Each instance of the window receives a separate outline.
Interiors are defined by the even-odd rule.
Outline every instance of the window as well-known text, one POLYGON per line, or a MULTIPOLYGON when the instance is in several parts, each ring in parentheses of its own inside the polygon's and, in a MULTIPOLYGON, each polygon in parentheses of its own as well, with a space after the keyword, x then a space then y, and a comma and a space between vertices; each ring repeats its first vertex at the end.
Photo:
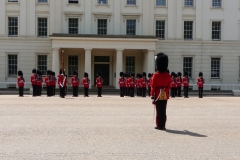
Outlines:
POLYGON ((156 6, 166 6, 166 0, 156 0, 156 6))
POLYGON ((48 0, 38 0, 38 3, 48 3, 48 0))
POLYGON ((43 74, 41 75, 46 75, 47 71, 47 55, 38 55, 37 58, 37 69, 43 74))
POLYGON ((8 55, 8 76, 16 76, 17 74, 17 55, 8 55))
POLYGON ((94 62, 110 62, 110 57, 108 56, 94 56, 94 62))
POLYGON ((186 7, 193 7, 194 2, 193 1, 195 0, 185 0, 184 5, 186 7))
POLYGON ((127 0, 127 5, 136 5, 136 0, 127 0))
POLYGON ((126 73, 129 73, 134 72, 135 74, 135 57, 133 56, 127 56, 126 59, 126 73))
POLYGON ((221 40, 221 22, 212 22, 212 40, 221 40))
POLYGON ((212 7, 215 7, 220 8, 221 6, 221 0, 212 0, 212 7))
POLYGON ((127 20, 127 27, 126 34, 129 35, 136 35, 136 20, 127 20))
POLYGON ((193 38, 193 21, 184 21, 184 39, 187 40, 192 40, 193 38))
POLYGON ((192 57, 184 57, 183 60, 183 73, 186 72, 188 72, 188 77, 191 78, 192 78, 192 57))
POLYGON ((18 17, 9 17, 8 20, 8 35, 11 36, 18 36, 18 17))
POLYGON ((69 34, 78 34, 78 25, 79 27, 78 22, 78 18, 69 18, 69 22, 68 20, 69 24, 69 34))
POLYGON ((18 2, 18 0, 8 0, 8 2, 18 2))
POLYGON ((47 32, 47 18, 38 18, 38 37, 47 37, 48 33, 47 32))
POLYGON ((75 69, 77 72, 78 68, 78 56, 69 56, 68 59, 68 75, 72 75, 75 69))
POLYGON ((78 4, 78 0, 70 0, 67 2, 72 3, 78 4))
POLYGON ((98 4, 107 4, 107 0, 98 0, 98 4))
POLYGON ((220 78, 220 58, 212 58, 211 61, 211 78, 220 78))
POLYGON ((158 37, 160 39, 165 39, 165 21, 156 21, 156 37, 158 37))
POLYGON ((101 35, 106 35, 107 33, 107 20, 105 19, 98 19, 98 34, 101 35))

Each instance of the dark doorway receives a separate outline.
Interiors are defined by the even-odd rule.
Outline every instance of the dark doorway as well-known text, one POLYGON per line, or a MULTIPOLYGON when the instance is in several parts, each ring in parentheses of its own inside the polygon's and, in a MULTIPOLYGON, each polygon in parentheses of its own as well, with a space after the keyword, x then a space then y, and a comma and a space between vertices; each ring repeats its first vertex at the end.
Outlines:
POLYGON ((94 64, 94 85, 96 85, 96 80, 98 72, 102 72, 102 77, 104 81, 103 85, 108 86, 109 86, 109 73, 110 67, 109 69, 109 64, 94 64))

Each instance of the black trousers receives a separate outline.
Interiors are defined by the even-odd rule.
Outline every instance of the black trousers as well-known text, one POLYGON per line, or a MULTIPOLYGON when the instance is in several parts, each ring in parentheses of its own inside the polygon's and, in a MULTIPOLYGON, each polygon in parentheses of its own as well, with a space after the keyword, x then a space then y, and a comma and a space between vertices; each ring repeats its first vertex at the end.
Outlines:
POLYGON ((151 92, 151 87, 148 88, 148 94, 150 98, 151 92))
POLYGON ((177 87, 178 98, 179 97, 181 97, 181 87, 177 87))
POLYGON ((88 89, 90 88, 84 88, 84 96, 88 96, 88 89))
POLYGON ((131 87, 128 87, 128 96, 131 96, 131 87))
POLYGON ((203 87, 199 87, 198 90, 199 88, 199 98, 203 97, 203 87))
POLYGON ((156 114, 157 112, 156 119, 156 126, 160 128, 166 127, 165 126, 167 117, 166 114, 166 110, 167 100, 159 100, 157 101, 156 102, 156 114))
POLYGON ((63 98, 65 97, 65 88, 67 87, 61 87, 60 85, 60 97, 63 98))
POLYGON ((146 97, 146 87, 143 87, 142 90, 142 97, 146 97))
POLYGON ((139 88, 138 87, 136 88, 137 96, 139 96, 139 88))
POLYGON ((171 90, 171 97, 175 97, 176 88, 172 87, 171 90))
POLYGON ((142 88, 139 88, 139 96, 142 96, 142 90, 143 92, 142 88))
POLYGON ((73 88, 73 96, 78 96, 78 88, 79 87, 75 86, 73 88))
POLYGON ((47 96, 51 96, 51 86, 47 86, 47 96))
POLYGON ((33 89, 33 96, 37 96, 37 85, 32 85, 33 89))
POLYGON ((19 87, 19 96, 23 96, 23 87, 19 87))
POLYGON ((124 87, 120 87, 120 97, 124 97, 124 90, 125 88, 124 87))
POLYGON ((184 87, 184 97, 188 97, 188 93, 189 87, 185 86, 184 87))
POLYGON ((56 86, 53 86, 52 89, 53 93, 52 91, 52 94, 54 97, 55 95, 56 86))
POLYGON ((134 97, 134 87, 131 87, 129 88, 130 92, 130 96, 133 97, 134 97))
POLYGON ((102 87, 98 87, 98 96, 101 96, 102 94, 102 87))
POLYGON ((128 87, 125 87, 125 96, 128 96, 128 87))
POLYGON ((41 86, 37 85, 36 89, 37 87, 37 92, 36 90, 37 94, 36 92, 37 96, 41 96, 41 86))

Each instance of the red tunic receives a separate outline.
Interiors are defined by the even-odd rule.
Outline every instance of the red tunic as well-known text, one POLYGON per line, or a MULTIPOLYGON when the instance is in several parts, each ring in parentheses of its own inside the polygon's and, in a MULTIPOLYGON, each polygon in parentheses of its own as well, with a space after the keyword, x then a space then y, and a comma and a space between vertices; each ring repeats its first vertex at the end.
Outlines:
POLYGON ((96 78, 96 84, 98 88, 101 88, 103 84, 103 81, 102 83, 101 78, 96 78))
POLYGON ((148 88, 151 88, 151 78, 148 78, 147 83, 148 88))
POLYGON ((43 77, 38 77, 37 82, 37 86, 42 86, 43 79, 41 78, 43 77))
POLYGON ((135 87, 135 83, 134 79, 130 78, 128 80, 129 87, 135 87))
POLYGON ((90 81, 88 80, 89 79, 84 77, 82 80, 82 84, 84 88, 89 88, 90 81))
POLYGON ((32 85, 36 85, 37 84, 36 75, 33 74, 30 79, 32 84, 32 85))
POLYGON ((63 85, 63 87, 66 87, 68 82, 67 78, 62 75, 59 75, 58 78, 58 84, 59 86, 63 85), (64 85, 63 82, 63 80, 64 81, 64 85), (65 82, 64 80, 65 79, 65 82))
POLYGON ((170 75, 166 72, 157 72, 153 75, 152 79, 151 96, 156 98, 158 97, 160 90, 160 89, 164 88, 167 95, 168 100, 169 98, 168 90, 169 91, 171 87, 171 79, 170 75))
POLYGON ((140 82, 141 80, 141 84, 142 88, 146 88, 147 86, 147 79, 145 78, 141 78, 140 82))
POLYGON ((44 80, 45 83, 47 87, 52 85, 50 84, 52 83, 49 76, 46 76, 44 80))
POLYGON ((51 86, 56 86, 56 81, 57 81, 56 77, 52 77, 51 86))
POLYGON ((185 87, 189 87, 189 85, 188 78, 184 77, 182 78, 182 82, 184 86, 185 87))
POLYGON ((23 87, 24 86, 24 82, 25 82, 24 78, 23 78, 19 76, 18 77, 17 79, 18 87, 23 87))
POLYGON ((197 80, 197 84, 199 88, 203 88, 204 84, 203 78, 200 78, 200 76, 197 80))
POLYGON ((182 83, 181 78, 177 77, 176 79, 177 85, 177 87, 181 87, 182 85, 182 83))
POLYGON ((78 77, 74 77, 74 75, 71 80, 72 86, 74 87, 78 87, 79 85, 79 81, 78 77))
POLYGON ((174 78, 171 78, 171 86, 172 88, 176 88, 177 87, 177 83, 176 83, 174 78))
POLYGON ((125 87, 125 79, 123 78, 119 78, 118 84, 119 82, 119 87, 125 87))
POLYGON ((139 78, 137 82, 138 84, 138 88, 142 88, 141 78, 139 78))
POLYGON ((139 83, 138 82, 139 78, 136 78, 135 81, 136 87, 139 88, 139 83))

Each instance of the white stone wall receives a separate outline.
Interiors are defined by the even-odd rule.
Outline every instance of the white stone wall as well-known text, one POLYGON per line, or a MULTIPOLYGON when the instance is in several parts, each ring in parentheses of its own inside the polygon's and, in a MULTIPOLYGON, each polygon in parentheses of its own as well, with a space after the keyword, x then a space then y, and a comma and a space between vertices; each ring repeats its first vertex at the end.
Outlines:
MULTIPOLYGON (((19 3, 8 3, 7 0, 0 0, 0 82, 7 81, 15 81, 15 78, 7 77, 7 53, 18 53, 18 69, 23 69, 25 77, 29 77, 31 69, 36 66, 36 54, 43 53, 48 55, 48 68, 52 69, 52 44, 49 38, 37 38, 37 17, 48 17, 48 34, 57 33, 68 33, 68 18, 75 17, 79 17, 79 34, 97 34, 97 19, 108 19, 108 34, 121 35, 126 35, 126 19, 137 19, 137 24, 136 31, 137 35, 155 35, 155 26, 156 20, 166 20, 165 35, 165 40, 161 40, 156 43, 156 49, 155 53, 164 52, 169 55, 170 61, 169 67, 171 71, 182 71, 183 61, 184 56, 193 56, 194 75, 192 83, 195 83, 199 71, 203 72, 207 83, 220 83, 235 84, 239 83, 239 68, 240 46, 239 42, 240 38, 240 0, 222 0, 222 8, 212 8, 211 4, 211 0, 194 0, 194 7, 184 7, 184 0, 167 0, 167 7, 159 7, 155 5, 155 0, 137 0, 137 6, 127 6, 125 0, 108 0, 108 5, 98 5, 96 0, 79 0, 79 4, 68 4, 68 0, 51 0, 46 4, 38 4, 36 0, 19 0, 19 3), (221 77, 218 81, 210 79, 211 64, 211 57, 221 57, 221 77), (13 38, 8 37, 8 16, 19 17, 18 36, 13 38), (183 25, 185 20, 190 20, 194 22, 193 37, 193 41, 183 41, 183 25), (211 41, 212 21, 222 21, 221 37, 221 41, 215 42, 211 41)), ((147 69, 146 62, 146 56, 143 52, 142 56, 134 52, 129 54, 136 55, 136 73, 147 69)), ((112 69, 115 70, 116 57, 113 53, 113 65, 112 69)), ((112 81, 116 80, 112 71, 112 81)), ((123 69, 125 65, 123 56, 123 69)), ((85 71, 80 69, 81 74, 85 71)), ((116 83, 110 82, 114 85, 116 83)))

